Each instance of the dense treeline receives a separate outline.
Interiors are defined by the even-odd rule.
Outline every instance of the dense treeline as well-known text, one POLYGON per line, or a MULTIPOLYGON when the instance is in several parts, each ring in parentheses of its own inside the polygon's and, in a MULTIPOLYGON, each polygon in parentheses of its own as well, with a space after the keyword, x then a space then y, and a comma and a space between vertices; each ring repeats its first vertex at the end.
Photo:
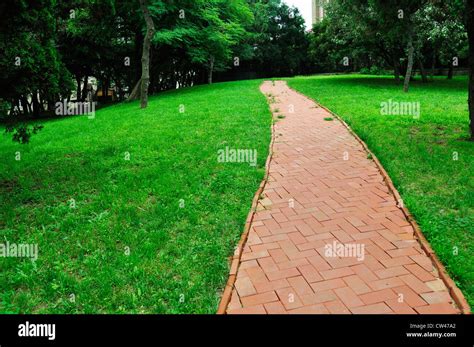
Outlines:
MULTIPOLYGON (((88 77, 95 77, 104 102, 110 87, 114 86, 114 98, 123 101, 140 79, 142 51, 145 31, 145 24, 138 0, 76 0, 68 1, 34 0, 6 0, 0 6, 0 49, 3 53, 0 59, 2 74, 0 78, 2 112, 17 116, 38 116, 53 110, 55 102, 65 99, 85 100, 88 93, 88 77)), ((168 0, 156 1, 148 1, 148 7, 156 27, 150 54, 150 77, 149 92, 154 93, 164 90, 212 82, 214 74, 230 69, 239 70, 242 66, 246 69, 260 71, 260 75, 290 75, 301 72, 307 44, 304 22, 297 10, 282 4, 280 0, 168 0)))
POLYGON ((314 33, 311 37, 310 56, 320 70, 343 71, 366 71, 379 72, 391 68, 398 83, 406 74, 408 69, 417 70, 426 82, 429 75, 436 72, 437 68, 444 67, 447 71, 448 78, 451 78, 455 67, 467 66, 468 49, 467 32, 465 25, 465 3, 461 0, 372 0, 368 1, 358 0, 340 0, 332 2, 326 7, 326 19, 314 26, 314 33))
POLYGON ((403 90, 408 93, 410 82, 417 73, 423 82, 428 83, 433 76, 443 71, 450 80, 456 69, 469 68, 470 72, 469 83, 469 99, 471 138, 474 139, 474 85, 473 66, 474 62, 473 49, 473 2, 469 0, 335 0, 326 5, 324 19, 313 27, 313 33, 309 36, 310 40, 308 54, 313 67, 318 71, 357 71, 375 74, 384 74, 392 70, 396 84, 403 82, 403 90))
MULTIPOLYGON (((297 75, 318 72, 355 71, 383 73, 388 69, 392 70, 396 81, 402 83, 406 92, 415 73, 419 73, 425 82, 441 68, 446 68, 450 79, 456 67, 468 67, 469 53, 467 22, 472 16, 470 1, 464 0, 333 0, 325 7, 325 19, 314 26, 312 32, 306 32, 303 19, 296 8, 290 8, 279 0, 13 0, 4 0, 0 5, 0 118, 14 124, 22 119, 54 114, 54 105, 60 101, 97 101, 103 103, 122 100, 141 93, 142 58, 146 57, 149 80, 145 89, 151 94, 165 90, 224 80, 297 75), (143 55, 146 30, 146 21, 140 3, 145 4, 154 27, 149 50, 143 55), (92 87, 88 82, 92 76, 97 82, 92 87)), ((15 126, 6 129, 17 132, 16 139, 28 141, 28 128, 15 126)))

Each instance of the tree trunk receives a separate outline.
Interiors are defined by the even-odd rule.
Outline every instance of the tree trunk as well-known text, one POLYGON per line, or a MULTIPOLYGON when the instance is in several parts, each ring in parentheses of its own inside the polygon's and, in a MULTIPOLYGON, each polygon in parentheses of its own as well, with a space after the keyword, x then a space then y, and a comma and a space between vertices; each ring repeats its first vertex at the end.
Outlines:
POLYGON ((39 106, 40 112, 44 112, 45 110, 44 105, 44 101, 40 93, 38 96, 39 104, 39 106))
POLYGON ((466 2, 467 23, 467 27, 469 47, 469 71, 469 97, 468 104, 470 119, 470 124, 471 140, 474 140, 474 5, 472 1, 468 0, 466 2))
POLYGON ((32 94, 32 98, 33 112, 33 116, 38 116, 40 112, 39 107, 39 105, 37 91, 34 91, 32 94))
POLYGON ((210 58, 209 65, 208 82, 208 84, 212 84, 213 80, 213 73, 215 60, 214 56, 211 56, 210 58))
POLYGON ((430 78, 432 81, 434 78, 434 73, 436 62, 436 50, 434 50, 433 53, 431 65, 430 78))
POLYGON ((77 101, 81 100, 81 78, 80 76, 76 76, 76 81, 77 85, 76 94, 77 92, 76 99, 77 101))
POLYGON ((88 95, 88 75, 84 76, 84 83, 82 91, 81 100, 81 101, 85 101, 88 95))
POLYGON ((454 69, 452 63, 452 61, 449 66, 448 72, 447 79, 451 80, 453 76, 454 69))
POLYGON ((48 100, 48 111, 50 112, 54 112, 55 108, 55 104, 54 99, 52 99, 52 98, 48 100))
POLYGON ((117 91, 117 97, 119 101, 122 101, 123 99, 123 89, 121 83, 116 81, 115 83, 117 91))
POLYGON ((412 34, 410 32, 409 36, 408 47, 408 59, 406 75, 405 74, 404 89, 403 87, 404 92, 408 92, 409 88, 409 84, 412 73, 414 58, 414 50, 412 34))
POLYGON ((106 79, 102 80, 102 87, 101 85, 102 93, 102 102, 106 102, 107 100, 108 92, 108 88, 106 84, 106 80, 104 80, 106 79))
POLYGON ((136 84, 128 98, 127 101, 130 101, 139 99, 141 94, 141 78, 136 84))
POLYGON ((141 92, 140 98, 141 100, 141 108, 146 108, 148 104, 148 88, 150 80, 150 54, 151 40, 155 32, 153 20, 149 11, 148 6, 147 0, 140 0, 140 5, 146 24, 146 34, 144 40, 141 62, 142 62, 141 92))
POLYGON ((421 57, 419 60, 420 72, 422 79, 423 84, 428 82, 428 79, 426 71, 424 67, 424 65, 422 60, 421 57))
POLYGON ((26 115, 30 114, 30 108, 26 97, 24 96, 23 96, 20 98, 23 111, 23 114, 26 115))
POLYGON ((27 101, 29 112, 31 115, 33 112, 33 101, 29 102, 27 101))
MULTIPOLYGON (((18 105, 20 101, 17 99, 13 100, 12 101, 10 107, 10 111, 9 116, 12 117, 16 115, 15 108, 18 105)), ((19 106, 18 108, 18 113, 20 113, 19 106)))
POLYGON ((396 83, 399 84, 400 82, 400 63, 399 58, 395 58, 394 61, 394 75, 396 83))

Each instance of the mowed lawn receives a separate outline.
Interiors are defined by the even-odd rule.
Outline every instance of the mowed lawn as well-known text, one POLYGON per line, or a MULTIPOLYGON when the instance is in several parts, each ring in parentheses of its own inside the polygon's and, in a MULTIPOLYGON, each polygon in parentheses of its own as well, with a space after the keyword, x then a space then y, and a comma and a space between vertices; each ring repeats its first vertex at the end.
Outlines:
POLYGON ((445 78, 438 78, 426 85, 417 80, 411 84, 409 93, 404 93, 401 86, 396 86, 392 76, 383 77, 355 75, 325 76, 303 77, 288 80, 289 86, 316 100, 343 118, 366 143, 379 159, 401 194, 405 204, 414 216, 435 251, 447 268, 451 276, 462 290, 470 303, 474 307, 474 142, 467 141, 469 120, 467 104, 467 77, 457 77, 450 81, 445 78), (381 115, 381 102, 420 102, 420 119, 415 119, 409 115, 381 115))
POLYGON ((271 117, 265 97, 259 91, 260 80, 202 86, 164 93, 150 99, 149 108, 141 110, 137 102, 120 104, 97 111, 95 120, 80 116, 44 122, 45 128, 26 145, 12 143, 11 134, 0 137, 0 234, 2 243, 37 243, 40 250, 37 262, 19 258, 0 258, 0 313, 215 313, 228 276, 228 261, 240 237, 254 195, 263 177, 271 134, 271 117), (257 149, 258 163, 255 168, 246 163, 218 163, 218 150, 228 147, 238 149, 257 149), (14 160, 18 151, 22 157, 20 161, 14 160))

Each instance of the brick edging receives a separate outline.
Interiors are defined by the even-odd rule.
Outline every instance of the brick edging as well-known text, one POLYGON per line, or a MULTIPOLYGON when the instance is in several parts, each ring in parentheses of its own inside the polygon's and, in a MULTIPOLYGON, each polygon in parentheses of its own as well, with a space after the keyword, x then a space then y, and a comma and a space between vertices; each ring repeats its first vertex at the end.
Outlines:
POLYGON ((367 153, 370 154, 388 187, 397 202, 397 207, 401 210, 413 229, 417 240, 422 248, 428 256, 437 270, 440 277, 448 289, 450 294, 458 307, 463 314, 470 314, 471 310, 469 305, 462 292, 448 274, 444 266, 436 255, 425 237, 416 221, 407 208, 404 206, 403 201, 399 193, 388 174, 378 159, 365 143, 350 127, 341 117, 330 110, 313 99, 292 88, 291 89, 300 95, 312 100, 319 107, 327 111, 339 121, 362 146, 367 153))
MULTIPOLYGON (((273 156, 273 146, 275 138, 274 121, 274 116, 270 104, 268 105, 271 115, 271 140, 269 146, 269 153, 266 160, 264 177, 254 196, 250 210, 245 223, 244 230, 234 252, 231 263, 228 281, 227 282, 218 307, 217 314, 226 314, 226 310, 231 298, 236 278, 237 273, 240 263, 241 256, 249 234, 251 224, 255 215, 258 202, 268 180, 270 165, 271 160, 273 156)), ((259 86, 259 90, 263 84, 265 81, 259 86)), ((264 95, 267 100, 268 103, 268 98, 264 95)))

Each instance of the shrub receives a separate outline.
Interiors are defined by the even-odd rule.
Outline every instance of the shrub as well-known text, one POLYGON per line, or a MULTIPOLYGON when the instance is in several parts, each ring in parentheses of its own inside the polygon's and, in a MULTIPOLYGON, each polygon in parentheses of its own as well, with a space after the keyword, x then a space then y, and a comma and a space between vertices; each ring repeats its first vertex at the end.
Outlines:
POLYGON ((361 74, 370 75, 382 75, 386 74, 386 71, 382 68, 374 65, 369 68, 367 67, 361 68, 360 71, 361 74))

